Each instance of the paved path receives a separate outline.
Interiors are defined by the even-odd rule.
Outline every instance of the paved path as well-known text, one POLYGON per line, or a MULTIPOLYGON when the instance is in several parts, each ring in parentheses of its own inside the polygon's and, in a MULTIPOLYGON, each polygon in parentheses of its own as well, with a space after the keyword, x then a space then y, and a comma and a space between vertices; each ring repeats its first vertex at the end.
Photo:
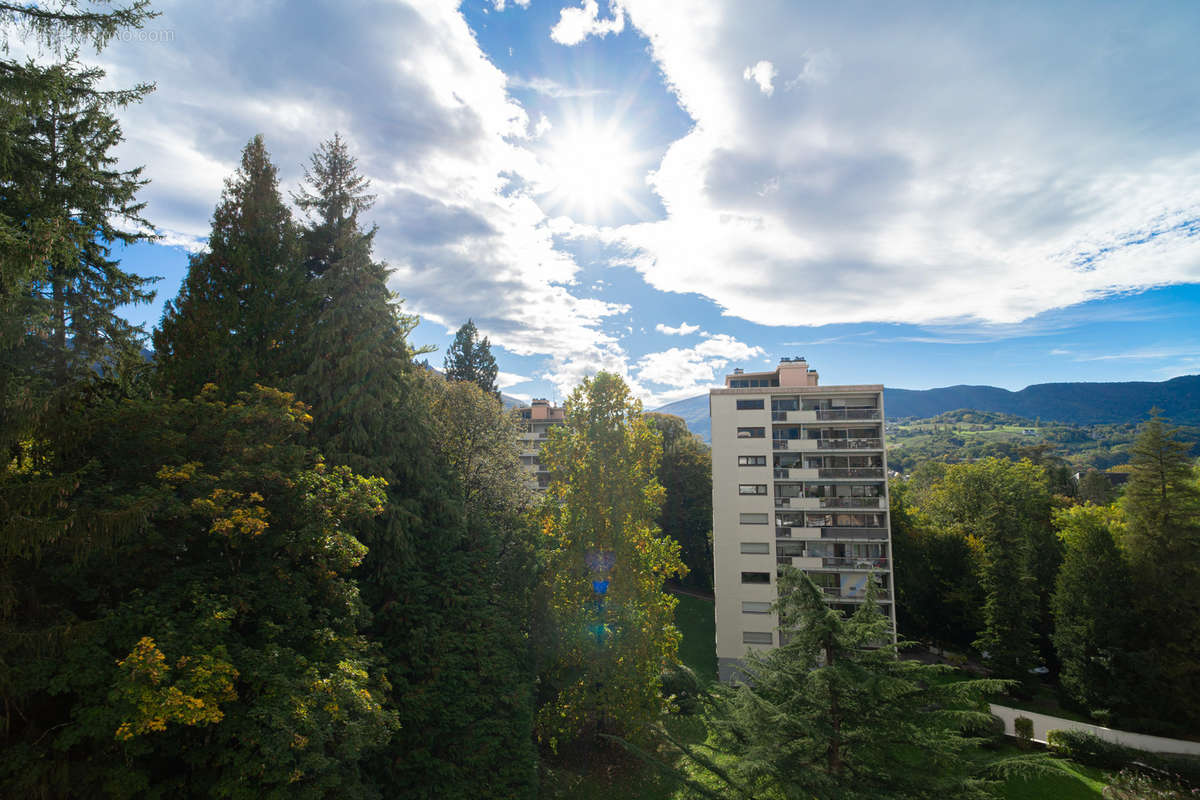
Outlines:
POLYGON ((1172 753, 1200 756, 1200 742, 1181 740, 1123 731, 1000 705, 991 704, 991 712, 1004 721, 1006 734, 1015 736, 1014 721, 1020 715, 1033 721, 1033 740, 1044 743, 1047 735, 1049 730, 1078 730, 1094 734, 1100 738, 1130 747, 1153 752, 1172 753))

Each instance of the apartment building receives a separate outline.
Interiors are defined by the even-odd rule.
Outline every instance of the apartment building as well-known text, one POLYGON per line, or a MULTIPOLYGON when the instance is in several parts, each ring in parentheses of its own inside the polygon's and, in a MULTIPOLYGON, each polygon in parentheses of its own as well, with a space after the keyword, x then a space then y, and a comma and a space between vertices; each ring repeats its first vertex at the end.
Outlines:
POLYGON ((563 407, 552 405, 546 398, 532 398, 530 407, 517 407, 514 411, 526 426, 522 435, 520 459, 523 467, 529 474, 531 487, 540 491, 545 489, 549 481, 549 472, 545 470, 539 460, 541 444, 546 439, 550 428, 563 423, 565 419, 565 411, 563 407))
POLYGON ((724 388, 711 390, 714 573, 716 602, 716 642, 721 680, 731 681, 748 650, 766 650, 779 645, 778 621, 770 606, 777 598, 777 570, 786 563, 803 570, 822 588, 830 605, 849 612, 864 601, 869 581, 875 582, 881 608, 895 625, 882 385, 818 386, 818 373, 802 358, 784 359, 773 372, 749 373, 738 370, 726 377, 724 388))

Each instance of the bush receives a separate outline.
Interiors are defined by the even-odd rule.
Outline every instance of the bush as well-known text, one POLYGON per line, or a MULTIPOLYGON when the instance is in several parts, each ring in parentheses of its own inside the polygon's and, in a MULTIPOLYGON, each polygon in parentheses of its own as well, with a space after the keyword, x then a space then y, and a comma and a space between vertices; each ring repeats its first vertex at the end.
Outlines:
POLYGON ((1024 748, 1028 748, 1032 742, 1033 734, 1033 722, 1029 717, 1019 716, 1014 719, 1014 729, 1019 745, 1024 748))
POLYGON ((1200 758, 1185 755, 1156 753, 1125 746, 1105 740, 1086 732, 1071 730, 1053 730, 1047 734, 1047 743, 1051 752, 1086 765, 1112 770, 1133 769, 1157 778, 1170 778, 1191 786, 1200 786, 1200 758))
POLYGON ((969 723, 962 728, 963 735, 967 737, 981 740, 981 744, 986 747, 998 746, 1005 741, 1005 725, 1003 720, 994 715, 988 715, 987 719, 969 723))
POLYGON ((1103 791, 1103 797, 1107 800, 1184 800, 1195 796, 1179 784, 1169 780, 1153 778, 1145 774, 1129 770, 1123 770, 1103 791))

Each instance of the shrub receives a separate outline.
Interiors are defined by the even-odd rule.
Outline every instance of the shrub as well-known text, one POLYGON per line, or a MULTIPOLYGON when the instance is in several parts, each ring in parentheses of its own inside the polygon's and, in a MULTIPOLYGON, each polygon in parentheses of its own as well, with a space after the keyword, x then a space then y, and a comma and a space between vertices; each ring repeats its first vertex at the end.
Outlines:
POLYGON ((962 732, 965 737, 981 740, 981 744, 986 747, 998 746, 1005 741, 1005 725, 1003 720, 994 715, 990 715, 984 720, 969 723, 963 727, 962 732))
POLYGON ((1047 743, 1051 752, 1089 766, 1113 770, 1132 769, 1148 774, 1154 778, 1170 778, 1191 786, 1200 786, 1200 758, 1178 754, 1155 753, 1114 743, 1082 731, 1068 730, 1053 730, 1047 734, 1047 743))
POLYGON ((1014 730, 1020 746, 1024 748, 1028 748, 1032 742, 1033 734, 1033 722, 1029 717, 1019 716, 1014 719, 1014 730))

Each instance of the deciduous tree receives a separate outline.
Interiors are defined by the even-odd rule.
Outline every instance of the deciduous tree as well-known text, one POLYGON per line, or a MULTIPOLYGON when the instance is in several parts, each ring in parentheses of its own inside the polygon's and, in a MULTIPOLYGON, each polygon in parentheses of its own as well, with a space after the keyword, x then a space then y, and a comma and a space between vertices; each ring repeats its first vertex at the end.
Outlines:
POLYGON ((658 481, 665 489, 664 501, 658 524, 662 532, 681 544, 681 559, 689 571, 681 582, 707 591, 713 589, 711 450, 701 439, 690 432, 681 418, 669 415, 646 413, 647 422, 662 436, 663 453, 657 472, 658 481))
POLYGON ((541 459, 552 475, 542 513, 546 547, 546 590, 553 643, 542 676, 544 702, 538 714, 538 736, 543 743, 554 744, 598 732, 636 734, 658 717, 665 705, 660 691, 662 668, 675 661, 680 635, 673 623, 674 598, 662 591, 664 579, 683 570, 678 543, 660 534, 655 525, 664 493, 655 476, 661 450, 660 438, 641 415, 641 405, 618 376, 601 372, 574 390, 566 404, 566 423, 552 429, 541 459))

